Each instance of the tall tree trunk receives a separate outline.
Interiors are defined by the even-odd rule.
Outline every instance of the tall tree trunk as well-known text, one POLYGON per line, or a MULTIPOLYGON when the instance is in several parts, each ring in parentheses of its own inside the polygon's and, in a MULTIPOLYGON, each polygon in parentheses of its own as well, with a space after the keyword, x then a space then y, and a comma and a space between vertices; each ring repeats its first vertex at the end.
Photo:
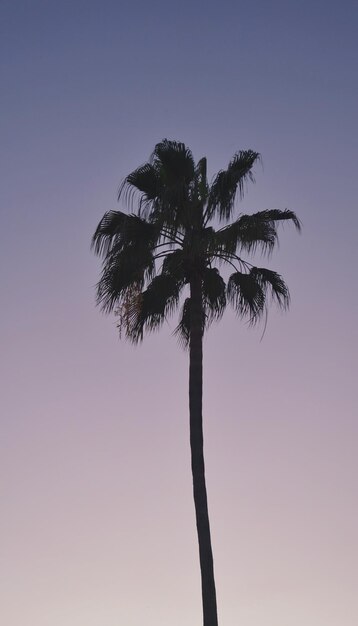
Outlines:
POLYGON ((193 488, 199 549, 201 576, 203 612, 203 626, 218 626, 215 583, 208 510, 203 449, 202 406, 203 372, 203 322, 202 297, 201 276, 194 276, 190 282, 191 305, 190 310, 190 350, 189 383, 190 435, 192 473, 193 477, 193 488))

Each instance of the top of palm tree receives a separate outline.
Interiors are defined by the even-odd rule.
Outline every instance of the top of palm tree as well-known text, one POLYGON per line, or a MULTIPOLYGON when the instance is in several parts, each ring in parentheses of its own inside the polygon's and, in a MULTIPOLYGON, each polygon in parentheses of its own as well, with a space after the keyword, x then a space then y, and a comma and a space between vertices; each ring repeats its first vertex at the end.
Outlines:
MULTIPOLYGON (((282 309, 288 308, 290 298, 288 289, 279 273, 249 263, 241 254, 253 254, 257 249, 270 254, 278 241, 277 227, 281 221, 291 221, 299 232, 301 224, 293 211, 274 209, 260 211, 251 215, 239 214, 231 223, 227 223, 233 216, 237 197, 242 199, 246 182, 253 181, 253 167, 260 159, 259 153, 251 150, 241 150, 234 155, 226 170, 222 170, 208 184, 206 157, 195 163, 191 151, 182 143, 165 139, 156 145, 149 161, 129 174, 120 187, 118 199, 125 201, 131 212, 109 211, 102 218, 93 236, 92 245, 96 254, 103 258, 102 274, 97 286, 97 302, 105 313, 115 310, 119 313, 120 327, 128 338, 135 343, 141 340, 145 331, 157 330, 166 318, 177 309, 182 291, 195 277, 200 280, 203 312, 203 331, 213 320, 220 319, 229 301, 239 315, 254 324, 265 314, 269 296, 282 309), (232 272, 226 283, 219 272, 220 265, 228 266, 232 272), (216 226, 221 222, 225 223, 220 229, 216 226)), ((176 332, 185 345, 189 342, 190 297, 186 297, 183 304, 176 332)))

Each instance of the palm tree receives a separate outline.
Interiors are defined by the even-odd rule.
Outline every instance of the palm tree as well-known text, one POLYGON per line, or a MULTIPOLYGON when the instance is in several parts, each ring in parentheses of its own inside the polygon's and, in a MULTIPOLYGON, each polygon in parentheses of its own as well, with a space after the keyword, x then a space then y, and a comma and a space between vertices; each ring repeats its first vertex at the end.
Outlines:
POLYGON ((236 152, 227 169, 219 172, 209 185, 206 157, 195 163, 191 151, 181 142, 164 140, 157 144, 149 161, 128 175, 119 189, 119 197, 135 208, 135 212, 109 211, 101 219, 92 240, 95 253, 103 259, 102 273, 97 286, 97 302, 106 314, 115 311, 119 316, 119 328, 132 343, 139 343, 143 338, 144 332, 157 330, 169 316, 178 309, 182 293, 187 292, 181 308, 175 333, 183 345, 189 348, 189 397, 191 464, 200 562, 204 626, 217 626, 217 607, 204 466, 202 416, 202 385, 203 333, 212 322, 221 318, 228 302, 232 305, 239 316, 254 324, 266 313, 269 298, 284 310, 289 306, 289 291, 279 273, 252 264, 242 258, 242 253, 271 252, 277 242, 277 227, 280 222, 290 220, 300 231, 300 223, 293 211, 273 209, 261 211, 251 215, 241 214, 228 225, 234 211, 236 195, 242 198, 246 181, 253 181, 253 167, 260 159, 259 153, 249 150, 236 152), (226 282, 217 267, 227 266, 231 273, 226 282), (216 226, 224 221, 222 228, 216 226))

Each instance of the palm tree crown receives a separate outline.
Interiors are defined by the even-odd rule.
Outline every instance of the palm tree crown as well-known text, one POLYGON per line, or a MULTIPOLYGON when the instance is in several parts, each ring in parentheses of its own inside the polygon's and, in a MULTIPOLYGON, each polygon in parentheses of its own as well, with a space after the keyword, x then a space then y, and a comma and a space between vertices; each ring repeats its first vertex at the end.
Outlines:
MULTIPOLYGON (((116 310, 119 314, 120 327, 131 341, 136 343, 142 340, 145 331, 155 331, 178 308, 182 292, 195 276, 200 279, 202 299, 202 332, 215 320, 220 320, 228 301, 239 315, 254 325, 265 313, 269 296, 280 308, 287 309, 289 302, 289 291, 281 276, 274 271, 255 266, 242 258, 243 254, 257 251, 271 252, 277 242, 277 227, 280 222, 290 220, 300 231, 300 223, 293 211, 273 209, 257 212, 251 215, 241 214, 228 225, 234 211, 236 197, 242 198, 246 181, 253 181, 253 167, 260 159, 259 152, 244 150, 236 153, 225 170, 220 171, 209 185, 207 178, 206 157, 195 163, 191 152, 182 142, 164 140, 157 144, 149 161, 129 174, 120 187, 119 196, 132 206, 137 201, 136 211, 130 214, 119 211, 109 211, 102 218, 93 237, 94 251, 103 258, 103 269, 97 288, 97 302, 106 313, 116 310), (224 264, 230 268, 230 277, 225 281, 218 269, 224 264), (224 221, 224 226, 218 229, 213 226, 224 221)), ((178 326, 175 331, 184 345, 189 345, 191 299, 189 294, 182 304, 178 326)))

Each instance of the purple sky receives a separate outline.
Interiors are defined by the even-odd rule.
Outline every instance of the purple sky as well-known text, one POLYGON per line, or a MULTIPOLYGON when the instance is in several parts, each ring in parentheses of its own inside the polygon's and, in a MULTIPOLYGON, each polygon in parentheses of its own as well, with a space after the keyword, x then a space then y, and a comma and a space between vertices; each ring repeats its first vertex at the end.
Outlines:
POLYGON ((104 317, 94 305, 94 288, 100 265, 89 249, 91 235, 105 210, 116 208, 116 194, 121 178, 147 159, 156 142, 165 137, 187 142, 197 159, 207 155, 210 175, 226 165, 237 148, 260 150, 264 161, 238 210, 247 212, 268 208, 292 208, 304 223, 300 238, 290 226, 282 230, 280 248, 266 264, 282 273, 291 288, 292 306, 288 316, 272 310, 263 341, 260 329, 250 330, 230 313, 209 332, 205 344, 205 437, 209 499, 221 626, 357 626, 358 540, 357 420, 355 416, 357 368, 357 106, 357 5, 353 1, 251 2, 170 2, 3 0, 0 7, 1 123, 1 383, 1 551, 0 618, 8 626, 198 626, 201 621, 200 583, 189 460, 187 355, 179 349, 168 325, 137 349, 119 340, 114 317, 104 317))

